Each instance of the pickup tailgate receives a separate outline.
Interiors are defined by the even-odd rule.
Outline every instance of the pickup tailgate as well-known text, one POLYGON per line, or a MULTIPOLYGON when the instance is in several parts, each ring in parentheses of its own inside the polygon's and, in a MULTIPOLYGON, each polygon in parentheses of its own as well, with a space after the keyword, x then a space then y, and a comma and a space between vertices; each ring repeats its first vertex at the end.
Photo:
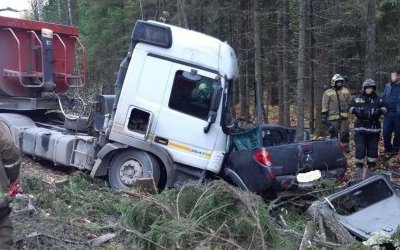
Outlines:
POLYGON ((293 130, 280 127, 262 126, 257 129, 250 130, 245 133, 240 134, 232 139, 234 147, 227 157, 225 173, 228 175, 228 179, 253 192, 263 192, 269 189, 274 189, 278 190, 287 189, 298 185, 296 178, 299 173, 304 173, 319 169, 322 177, 337 178, 343 177, 346 169, 347 162, 344 155, 341 151, 338 139, 316 140, 311 140, 300 142, 295 142, 291 139, 278 140, 274 139, 271 144, 271 138, 285 138, 282 136, 271 136, 275 134, 285 134, 293 130))
POLYGON ((339 140, 319 140, 317 141, 309 141, 269 147, 265 149, 270 153, 272 165, 275 169, 275 173, 278 175, 292 175, 301 172, 308 172, 314 170, 321 170, 323 171, 331 169, 342 168, 345 164, 345 159, 339 147, 339 140))

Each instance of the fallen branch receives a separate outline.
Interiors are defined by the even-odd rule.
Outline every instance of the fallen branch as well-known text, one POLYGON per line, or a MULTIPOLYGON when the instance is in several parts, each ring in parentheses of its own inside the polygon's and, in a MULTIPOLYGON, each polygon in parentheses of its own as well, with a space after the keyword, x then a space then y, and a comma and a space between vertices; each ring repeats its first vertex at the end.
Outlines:
POLYGON ((214 237, 220 240, 225 242, 226 243, 233 245, 236 249, 245 250, 244 248, 239 245, 235 242, 229 239, 226 239, 215 234, 213 234, 203 231, 192 229, 192 231, 198 233, 206 235, 210 237, 214 237))
MULTIPOLYGON (((312 242, 320 246, 325 246, 329 248, 336 248, 341 247, 344 245, 332 242, 319 240, 314 237, 312 240, 312 242)), ((279 234, 284 235, 290 234, 298 239, 300 239, 304 236, 303 235, 293 230, 281 229, 278 228, 277 231, 279 234)))
POLYGON ((302 198, 306 196, 314 195, 319 193, 334 190, 338 188, 336 187, 332 188, 328 188, 310 191, 310 192, 300 194, 296 193, 290 194, 286 194, 285 196, 281 196, 276 199, 272 202, 270 203, 269 207, 274 208, 280 207, 286 204, 294 201, 298 199, 302 198), (277 204, 275 203, 281 199, 287 197, 291 197, 289 196, 293 196, 292 198, 285 200, 277 204))
POLYGON ((133 229, 129 229, 121 226, 118 227, 121 229, 122 229, 127 232, 130 233, 134 234, 139 237, 153 244, 161 249, 168 249, 163 246, 155 242, 148 238, 144 235, 138 231, 133 229))
POLYGON ((88 242, 89 245, 95 247, 99 246, 104 243, 116 237, 116 234, 114 234, 108 233, 110 234, 106 234, 95 238, 89 241, 88 242))
POLYGON ((315 233, 315 229, 313 223, 310 221, 308 221, 305 228, 303 237, 300 245, 299 250, 307 250, 312 243, 312 239, 313 239, 315 233))
POLYGON ((34 232, 16 241, 17 244, 24 240, 36 237, 39 237, 44 236, 53 239, 57 241, 61 241, 72 244, 81 245, 87 245, 87 243, 85 242, 75 241, 59 238, 61 237, 55 237, 51 235, 43 233, 34 232))
MULTIPOLYGON (((320 215, 318 219, 318 223, 320 235, 322 240, 325 241, 326 241, 326 234, 325 230, 322 216, 320 215)), ((326 247, 324 246, 323 245, 322 250, 326 250, 326 247)))
POLYGON ((28 209, 17 210, 19 211, 14 211, 10 214, 9 218, 12 220, 17 220, 25 216, 26 215, 32 215, 34 214, 36 210, 31 208, 26 208, 28 209))

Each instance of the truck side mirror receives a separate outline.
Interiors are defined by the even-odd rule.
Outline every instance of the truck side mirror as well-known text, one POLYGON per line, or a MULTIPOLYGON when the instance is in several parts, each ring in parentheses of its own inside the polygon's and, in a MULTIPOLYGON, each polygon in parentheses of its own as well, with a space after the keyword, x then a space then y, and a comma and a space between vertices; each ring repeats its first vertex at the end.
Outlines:
POLYGON ((217 112, 219 107, 222 94, 222 90, 223 90, 221 86, 218 86, 214 91, 212 96, 210 108, 208 116, 208 124, 205 128, 204 126, 204 133, 208 133, 210 129, 212 124, 215 123, 217 115, 217 112))

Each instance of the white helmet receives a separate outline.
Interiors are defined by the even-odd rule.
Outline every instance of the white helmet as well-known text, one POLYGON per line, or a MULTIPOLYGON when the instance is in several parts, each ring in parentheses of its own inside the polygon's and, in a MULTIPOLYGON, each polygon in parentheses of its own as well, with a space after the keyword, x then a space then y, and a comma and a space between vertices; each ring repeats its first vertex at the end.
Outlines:
POLYGON ((345 79, 339 74, 336 74, 332 77, 331 82, 331 86, 334 87, 337 81, 343 81, 343 83, 345 79))

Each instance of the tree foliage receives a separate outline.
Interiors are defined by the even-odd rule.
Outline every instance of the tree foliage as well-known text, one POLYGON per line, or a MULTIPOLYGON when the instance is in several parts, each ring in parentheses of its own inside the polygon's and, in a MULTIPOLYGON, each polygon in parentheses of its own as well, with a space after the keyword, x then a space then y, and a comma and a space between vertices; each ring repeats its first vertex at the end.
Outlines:
MULTIPOLYGON (((78 25, 88 53, 89 85, 97 92, 112 93, 119 64, 127 51, 130 35, 135 21, 139 19, 159 20, 163 11, 169 11, 169 23, 202 32, 226 41, 233 46, 238 56, 241 76, 235 89, 236 112, 241 116, 255 119, 255 89, 257 78, 262 81, 260 88, 262 99, 264 114, 269 114, 269 122, 278 122, 277 112, 265 112, 272 106, 279 105, 280 118, 279 122, 288 125, 291 119, 289 107, 296 104, 296 86, 298 81, 299 17, 299 1, 280 0, 273 2, 253 0, 249 1, 185 0, 170 1, 160 0, 47 0, 32 0, 32 18, 58 23, 78 25), (256 74, 257 61, 260 67, 260 75, 256 74), (258 40, 254 37, 259 37, 261 48, 256 49, 258 40), (257 11, 255 16, 254 8, 258 1, 257 11), (261 55, 255 56, 258 51, 261 55)), ((331 76, 336 73, 344 75, 352 92, 356 94, 367 71, 378 83, 378 89, 382 90, 390 71, 398 68, 400 63, 399 24, 400 0, 383 0, 369 1, 370 5, 369 12, 367 1, 359 0, 307 0, 306 45, 304 87, 304 98, 312 102, 305 101, 305 120, 312 113, 310 124, 318 130, 321 94, 329 85, 331 76)))

